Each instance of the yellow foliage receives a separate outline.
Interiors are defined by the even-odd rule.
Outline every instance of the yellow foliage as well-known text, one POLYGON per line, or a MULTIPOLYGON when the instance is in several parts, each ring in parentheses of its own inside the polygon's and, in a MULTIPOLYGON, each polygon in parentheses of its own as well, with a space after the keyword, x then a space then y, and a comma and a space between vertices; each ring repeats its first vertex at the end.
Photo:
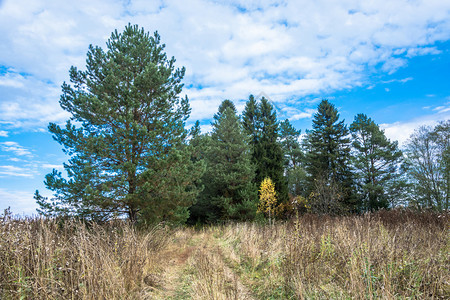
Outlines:
POLYGON ((310 200, 312 196, 313 198, 314 192, 312 192, 309 199, 306 198, 300 195, 296 196, 292 201, 292 204, 295 208, 296 209, 302 212, 310 212, 311 208, 311 205, 310 200))
POLYGON ((259 192, 260 194, 260 202, 258 208, 258 212, 261 212, 269 215, 270 219, 273 215, 277 201, 275 189, 275 187, 272 181, 269 177, 266 177, 262 182, 260 186, 259 192))

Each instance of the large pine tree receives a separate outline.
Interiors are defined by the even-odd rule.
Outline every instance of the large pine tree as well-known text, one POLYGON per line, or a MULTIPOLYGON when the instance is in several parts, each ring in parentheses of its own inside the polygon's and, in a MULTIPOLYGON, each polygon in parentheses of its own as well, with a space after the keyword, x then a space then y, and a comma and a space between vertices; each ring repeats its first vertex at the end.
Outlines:
POLYGON ((123 33, 113 32, 107 43, 107 51, 91 45, 87 54, 86 70, 82 71, 73 66, 70 70, 70 84, 62 84, 61 107, 73 115, 64 127, 51 123, 49 129, 55 140, 62 144, 70 159, 64 166, 69 178, 68 180, 55 170, 46 176, 45 185, 56 194, 50 201, 36 193, 36 199, 40 206, 40 212, 47 214, 66 214, 95 219, 105 219, 115 215, 127 214, 130 220, 156 221, 164 219, 187 218, 187 207, 191 205, 197 193, 192 184, 195 178, 200 176, 200 171, 189 158, 190 154, 185 142, 186 132, 184 125, 190 111, 187 97, 180 98, 183 85, 181 81, 185 73, 185 68, 175 69, 175 58, 168 59, 157 33, 152 36, 136 25, 127 25, 123 33))
POLYGON ((398 148, 397 142, 391 142, 375 122, 364 114, 358 114, 350 126, 350 130, 352 134, 352 144, 355 151, 352 159, 360 194, 363 201, 364 210, 375 210, 381 208, 387 208, 391 201, 391 197, 395 197, 394 187, 394 183, 398 181, 399 176, 398 172, 398 168, 402 161, 402 153, 398 148))
POLYGON ((308 132, 305 142, 307 151, 306 156, 306 167, 309 177, 309 191, 316 195, 321 195, 316 200, 322 202, 318 206, 321 213, 339 213, 343 211, 352 211, 358 208, 358 204, 353 189, 353 180, 350 168, 350 141, 349 132, 343 120, 339 122, 339 114, 335 106, 325 99, 318 105, 318 110, 313 119, 312 130, 308 132), (328 196, 324 197, 327 192, 328 196), (330 211, 326 211, 329 207, 330 211))

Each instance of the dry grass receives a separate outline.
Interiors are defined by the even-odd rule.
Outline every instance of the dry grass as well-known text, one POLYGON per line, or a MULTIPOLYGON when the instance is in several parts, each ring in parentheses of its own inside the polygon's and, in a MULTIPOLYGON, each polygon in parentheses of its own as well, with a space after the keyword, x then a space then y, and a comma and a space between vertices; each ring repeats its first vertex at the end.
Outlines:
POLYGON ((255 224, 236 224, 222 228, 222 238, 225 247, 232 248, 229 252, 240 253, 239 259, 234 259, 236 268, 242 272, 248 285, 252 286, 255 293, 260 299, 318 299, 336 298, 341 299, 379 299, 412 298, 418 299, 439 298, 448 299, 450 295, 449 218, 448 214, 418 213, 403 211, 393 211, 349 217, 304 216, 288 223, 280 223, 274 226, 259 226, 255 224))
POLYGON ((153 271, 155 254, 166 244, 167 234, 163 229, 158 228, 145 232, 136 231, 132 226, 123 222, 117 222, 100 226, 95 224, 88 227, 82 223, 74 221, 67 221, 61 224, 54 220, 34 219, 15 219, 5 216, 0 220, 0 299, 128 299, 145 298, 146 293, 151 287, 144 282, 153 271))
POLYGON ((450 263, 449 214, 392 211, 360 216, 334 217, 307 215, 289 222, 280 222, 273 226, 244 223, 206 227, 200 230, 190 228, 138 230, 123 222, 87 226, 77 221, 58 222, 54 220, 36 219, 15 219, 0 216, 0 299, 300 299, 450 299, 450 263))
POLYGON ((198 234, 198 246, 189 260, 188 271, 189 275, 190 287, 189 298, 194 299, 204 299, 206 300, 213 299, 217 300, 234 299, 238 300, 253 299, 252 295, 248 288, 242 284, 239 277, 226 263, 223 259, 222 249, 217 243, 213 236, 215 228, 211 227, 198 234))

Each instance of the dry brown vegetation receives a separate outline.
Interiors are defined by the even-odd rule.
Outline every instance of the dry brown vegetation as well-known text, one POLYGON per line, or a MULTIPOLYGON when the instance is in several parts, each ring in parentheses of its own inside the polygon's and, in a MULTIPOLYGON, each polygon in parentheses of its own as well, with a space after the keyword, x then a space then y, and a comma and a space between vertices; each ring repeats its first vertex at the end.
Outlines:
POLYGON ((279 224, 271 227, 252 224, 237 224, 223 228, 223 242, 237 254, 232 261, 237 269, 241 270, 247 284, 253 287, 254 292, 260 299, 331 299, 377 299, 412 298, 450 298, 449 252, 450 248, 448 215, 429 213, 417 213, 405 211, 383 212, 361 216, 335 217, 308 215, 291 222, 279 224))
POLYGON ((155 256, 152 254, 158 252, 166 245, 167 237, 163 229, 158 228, 145 232, 139 232, 127 223, 120 222, 103 225, 86 225, 76 221, 68 221, 61 223, 54 220, 36 219, 14 219, 5 216, 0 223, 0 299, 140 299, 146 292, 144 280, 153 270, 155 256))
POLYGON ((446 299, 450 298, 449 214, 419 213, 404 211, 383 212, 360 216, 334 217, 307 215, 291 221, 267 225, 252 223, 241 223, 206 227, 196 230, 192 228, 167 229, 160 226, 150 230, 138 230, 123 222, 87 226, 77 221, 58 222, 54 220, 34 219, 15 219, 7 217, 0 218, 0 299, 331 299, 404 299, 446 299))

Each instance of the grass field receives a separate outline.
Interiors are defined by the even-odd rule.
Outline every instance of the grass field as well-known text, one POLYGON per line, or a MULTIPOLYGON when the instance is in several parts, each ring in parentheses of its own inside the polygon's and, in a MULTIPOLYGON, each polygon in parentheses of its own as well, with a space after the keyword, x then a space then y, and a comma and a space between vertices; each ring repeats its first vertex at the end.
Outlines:
POLYGON ((120 220, 102 225, 87 225, 74 221, 60 222, 42 219, 20 219, 3 216, 0 220, 0 299, 380 299, 450 299, 450 263, 449 214, 417 213, 409 211, 384 211, 360 216, 334 217, 307 215, 291 221, 280 221, 273 225, 242 223, 208 226, 200 228, 173 228, 158 226, 152 229, 139 230, 120 220))

